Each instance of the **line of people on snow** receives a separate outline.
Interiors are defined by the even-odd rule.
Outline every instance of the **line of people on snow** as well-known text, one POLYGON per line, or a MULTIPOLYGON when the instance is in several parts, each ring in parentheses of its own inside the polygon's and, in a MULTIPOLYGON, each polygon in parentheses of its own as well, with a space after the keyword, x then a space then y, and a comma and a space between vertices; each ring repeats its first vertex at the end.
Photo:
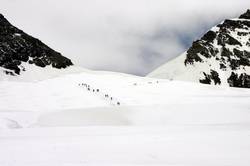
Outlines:
MULTIPOLYGON (((77 85, 85 87, 88 91, 97 92, 97 93, 101 93, 100 90, 101 89, 94 89, 93 87, 93 89, 90 87, 91 86, 85 83, 80 83, 77 85)), ((113 97, 108 95, 109 94, 104 94, 105 99, 106 98, 109 98, 111 102, 112 101, 115 101, 113 97)), ((116 101, 115 103, 116 105, 120 105, 122 104, 118 101, 116 101)))
MULTIPOLYGON (((157 83, 158 85, 159 81, 158 80, 155 82, 149 81, 146 83, 150 84, 157 83)), ((139 84, 137 83, 133 83, 134 86, 137 86, 139 84)))

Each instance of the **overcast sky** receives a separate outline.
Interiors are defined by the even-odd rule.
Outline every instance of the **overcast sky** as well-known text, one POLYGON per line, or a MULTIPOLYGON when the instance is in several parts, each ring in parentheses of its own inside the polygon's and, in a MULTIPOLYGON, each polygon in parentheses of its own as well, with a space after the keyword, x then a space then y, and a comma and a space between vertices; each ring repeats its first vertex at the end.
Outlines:
POLYGON ((51 47, 72 60, 74 64, 91 69, 116 71, 142 75, 146 74, 167 61, 179 55, 187 49, 192 43, 192 41, 197 39, 213 26, 219 23, 226 18, 233 18, 245 12, 250 6, 250 0, 164 0, 1 0, 0 8, 2 13, 11 23, 33 36, 38 38, 51 47))

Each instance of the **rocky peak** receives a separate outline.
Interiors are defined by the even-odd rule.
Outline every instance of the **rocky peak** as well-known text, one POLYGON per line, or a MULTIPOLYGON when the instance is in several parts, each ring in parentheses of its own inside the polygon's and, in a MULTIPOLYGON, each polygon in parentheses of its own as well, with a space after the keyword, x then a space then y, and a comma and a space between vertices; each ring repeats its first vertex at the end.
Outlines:
POLYGON ((4 71, 6 74, 15 75, 21 74, 22 71, 25 71, 25 67, 23 67, 22 63, 28 63, 31 65, 35 65, 39 67, 45 67, 50 65, 55 68, 61 69, 73 65, 70 59, 63 56, 58 52, 55 51, 49 47, 39 40, 25 33, 21 30, 17 28, 10 24, 6 18, 0 13, 0 67, 4 68, 4 71))
POLYGON ((250 10, 247 10, 247 12, 243 14, 237 19, 227 19, 222 23, 213 28, 204 35, 201 39, 194 42, 191 48, 187 52, 187 56, 185 60, 185 65, 192 65, 195 63, 203 63, 209 65, 206 67, 210 68, 210 73, 203 72, 203 79, 200 79, 200 82, 203 83, 211 84, 212 81, 215 84, 220 84, 220 80, 219 73, 226 75, 225 72, 231 72, 230 77, 226 79, 230 86, 239 87, 246 87, 250 88, 250 75, 249 71, 250 65, 250 21, 244 19, 250 19, 250 10), (219 66, 219 69, 211 66, 215 66, 219 66), (212 59, 216 59, 211 62, 212 59), (214 79, 216 75, 216 80, 214 79))
POLYGON ((246 13, 243 14, 238 18, 243 19, 250 19, 250 9, 248 9, 246 13))
POLYGON ((159 72, 156 71, 152 72, 156 75, 162 75, 169 76, 169 79, 180 79, 198 82, 207 84, 224 85, 235 87, 250 88, 250 10, 248 10, 238 18, 232 19, 226 19, 225 21, 209 30, 206 34, 198 40, 194 41, 192 45, 182 56, 181 61, 174 60, 166 64, 165 67, 159 69, 159 72), (168 66, 175 66, 172 64, 179 64, 175 69, 168 66), (162 71, 163 68, 169 71, 162 71))
POLYGON ((9 23, 5 17, 0 13, 0 23, 7 23, 5 22, 9 23))

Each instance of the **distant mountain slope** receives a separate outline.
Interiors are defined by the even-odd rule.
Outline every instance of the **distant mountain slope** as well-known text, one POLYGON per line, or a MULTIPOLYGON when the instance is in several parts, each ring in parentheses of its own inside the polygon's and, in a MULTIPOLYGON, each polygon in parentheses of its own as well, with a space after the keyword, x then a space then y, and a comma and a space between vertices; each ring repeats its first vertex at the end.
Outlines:
POLYGON ((236 19, 227 19, 222 23, 214 27, 210 30, 199 40, 195 41, 189 49, 184 53, 180 56, 173 60, 160 67, 148 75, 148 76, 152 77, 193 81, 207 84, 224 85, 234 87, 239 87, 250 88, 250 10, 246 10, 248 11, 236 19))
POLYGON ((58 52, 55 51, 43 43, 39 40, 27 34, 10 24, 7 19, 6 20, 2 14, 0 14, 0 69, 4 72, 9 75, 18 75, 25 71, 28 65, 23 65, 27 63, 31 65, 35 65, 39 67, 45 67, 50 65, 51 66, 58 69, 65 68, 74 64, 69 59, 63 56, 58 52))

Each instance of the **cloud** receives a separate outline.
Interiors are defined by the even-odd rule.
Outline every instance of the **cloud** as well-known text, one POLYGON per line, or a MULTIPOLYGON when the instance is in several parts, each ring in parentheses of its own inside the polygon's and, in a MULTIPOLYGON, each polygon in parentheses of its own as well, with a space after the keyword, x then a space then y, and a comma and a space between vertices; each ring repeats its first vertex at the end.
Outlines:
POLYGON ((56 50, 60 51, 63 55, 72 59, 75 64, 91 69, 116 71, 130 73, 140 75, 145 75, 160 65, 177 56, 187 49, 191 44, 193 40, 197 39, 210 28, 226 18, 232 18, 237 16, 246 11, 246 7, 250 6, 250 2, 243 0, 212 0, 208 1, 194 0, 125 0, 32 0, 1 0, 1 11, 12 23, 26 32, 38 38, 56 50))

